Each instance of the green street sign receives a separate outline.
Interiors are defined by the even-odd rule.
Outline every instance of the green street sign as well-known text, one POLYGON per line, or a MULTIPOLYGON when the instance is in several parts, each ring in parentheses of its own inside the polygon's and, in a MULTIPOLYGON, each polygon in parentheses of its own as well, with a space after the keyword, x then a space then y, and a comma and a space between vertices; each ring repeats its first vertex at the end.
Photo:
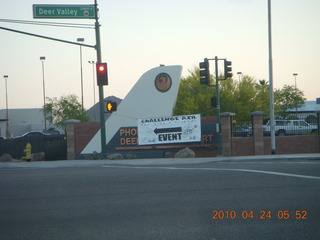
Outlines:
POLYGON ((79 19, 90 19, 95 18, 95 6, 93 5, 61 5, 39 4, 34 4, 33 7, 33 17, 36 18, 58 18, 79 19))

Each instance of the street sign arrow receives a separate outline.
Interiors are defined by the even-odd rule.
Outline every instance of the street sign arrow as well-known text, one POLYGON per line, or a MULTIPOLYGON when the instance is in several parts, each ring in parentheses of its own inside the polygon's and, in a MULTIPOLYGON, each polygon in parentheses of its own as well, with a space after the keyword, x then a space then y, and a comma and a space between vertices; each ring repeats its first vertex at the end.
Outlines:
POLYGON ((156 128, 154 131, 155 134, 164 133, 180 132, 182 132, 182 128, 180 127, 174 127, 172 128, 156 128))

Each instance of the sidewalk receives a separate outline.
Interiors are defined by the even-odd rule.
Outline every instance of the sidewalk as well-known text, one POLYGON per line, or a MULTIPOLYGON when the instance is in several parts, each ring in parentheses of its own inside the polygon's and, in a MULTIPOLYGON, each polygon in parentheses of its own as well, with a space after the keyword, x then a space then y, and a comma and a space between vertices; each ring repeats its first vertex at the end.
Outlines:
POLYGON ((306 153, 304 154, 288 154, 268 155, 261 155, 247 156, 243 156, 223 157, 218 157, 215 159, 221 159, 221 161, 249 161, 274 160, 274 161, 279 160, 285 161, 298 160, 320 160, 320 153, 306 153))
POLYGON ((273 155, 246 156, 228 157, 199 158, 168 158, 146 159, 119 160, 70 160, 50 161, 28 162, 0 162, 0 169, 7 168, 48 168, 71 167, 77 167, 111 165, 163 165, 186 164, 194 164, 212 162, 254 162, 277 161, 297 161, 320 160, 320 153, 315 153, 311 154, 295 154, 273 155))

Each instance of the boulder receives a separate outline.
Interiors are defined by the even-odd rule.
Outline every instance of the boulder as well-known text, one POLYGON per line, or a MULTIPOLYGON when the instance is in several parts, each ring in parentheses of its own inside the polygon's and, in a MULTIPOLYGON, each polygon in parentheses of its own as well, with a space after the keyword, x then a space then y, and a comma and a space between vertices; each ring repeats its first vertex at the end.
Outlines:
POLYGON ((31 156, 31 161, 44 161, 45 159, 45 153, 43 152, 39 152, 37 153, 33 153, 31 156))
POLYGON ((109 160, 123 160, 124 159, 122 155, 119 153, 115 153, 113 154, 109 154, 108 157, 109 160))
POLYGON ((13 160, 11 155, 7 153, 4 153, 4 154, 0 156, 0 162, 11 162, 13 160))
POLYGON ((181 150, 176 153, 174 157, 177 158, 194 158, 195 156, 195 152, 189 148, 185 148, 181 150))

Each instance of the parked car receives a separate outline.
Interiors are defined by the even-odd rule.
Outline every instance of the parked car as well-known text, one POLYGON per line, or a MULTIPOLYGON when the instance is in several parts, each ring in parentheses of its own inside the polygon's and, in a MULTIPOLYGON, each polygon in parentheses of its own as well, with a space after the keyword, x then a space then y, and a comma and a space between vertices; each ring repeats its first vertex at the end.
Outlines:
POLYGON ((60 135, 60 132, 57 130, 53 129, 49 129, 46 131, 43 132, 49 135, 60 135))
MULTIPOLYGON (((291 135, 313 134, 316 134, 318 131, 317 126, 308 124, 306 121, 300 120, 275 120, 275 131, 276 135, 280 136, 291 135)), ((264 134, 265 135, 270 135, 270 119, 267 124, 263 126, 264 134)))
POLYGON ((236 127, 234 133, 233 132, 234 137, 249 137, 253 135, 252 132, 252 128, 249 126, 238 126, 240 127, 236 127))
POLYGON ((28 132, 22 135, 21 137, 26 137, 41 136, 48 136, 50 135, 39 131, 31 131, 29 132, 28 132))

